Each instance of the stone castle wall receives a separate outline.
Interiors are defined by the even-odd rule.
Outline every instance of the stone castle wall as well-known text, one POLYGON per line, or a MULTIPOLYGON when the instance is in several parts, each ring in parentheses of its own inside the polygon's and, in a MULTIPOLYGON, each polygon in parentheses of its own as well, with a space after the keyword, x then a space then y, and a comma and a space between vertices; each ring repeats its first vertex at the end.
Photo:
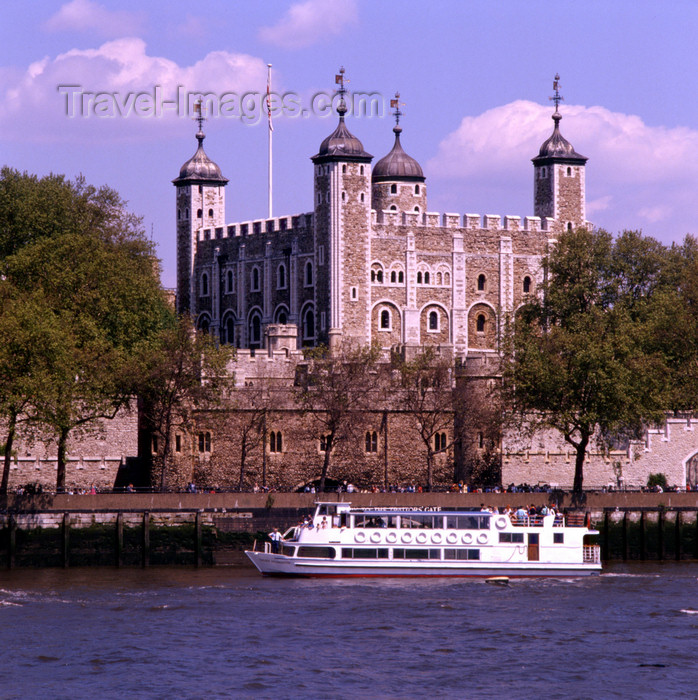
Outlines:
MULTIPOLYGON (((128 459, 138 457, 138 415, 136 410, 122 410, 113 420, 102 420, 87 431, 75 431, 68 443, 66 471, 66 489, 89 489, 92 485, 99 489, 110 489, 114 487, 119 469, 128 459)), ((40 484, 44 490, 55 490, 57 465, 55 438, 45 433, 36 433, 32 436, 25 434, 15 440, 9 479, 10 490, 29 484, 40 484)))

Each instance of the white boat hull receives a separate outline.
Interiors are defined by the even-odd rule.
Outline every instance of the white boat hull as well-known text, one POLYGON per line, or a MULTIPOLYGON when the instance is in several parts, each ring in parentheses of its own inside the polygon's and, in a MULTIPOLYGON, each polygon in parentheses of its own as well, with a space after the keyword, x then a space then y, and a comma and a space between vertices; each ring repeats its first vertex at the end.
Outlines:
POLYGON ((320 577, 475 577, 485 578, 501 576, 514 577, 575 577, 600 574, 601 564, 567 564, 540 562, 501 563, 480 561, 384 561, 343 561, 290 557, 285 555, 256 551, 246 551, 247 556, 262 574, 273 576, 320 577))

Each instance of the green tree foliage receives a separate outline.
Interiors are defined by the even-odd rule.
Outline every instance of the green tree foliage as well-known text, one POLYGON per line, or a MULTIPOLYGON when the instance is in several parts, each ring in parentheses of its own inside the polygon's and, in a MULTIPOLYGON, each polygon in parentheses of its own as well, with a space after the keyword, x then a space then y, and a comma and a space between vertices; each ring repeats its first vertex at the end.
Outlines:
POLYGON ((524 416, 533 428, 555 428, 576 451, 574 492, 580 494, 583 489, 583 467, 588 446, 593 436, 638 435, 647 422, 662 422, 671 392, 671 344, 657 334, 669 321, 669 310, 677 301, 676 292, 664 272, 667 264, 666 250, 654 240, 633 232, 624 232, 616 241, 606 232, 581 229, 562 235, 548 257, 546 282, 538 297, 518 311, 512 335, 505 344, 504 379, 505 402, 515 415, 524 416))
MULTIPOLYGON (((21 411, 35 423, 53 431, 58 447, 57 489, 64 489, 67 443, 72 431, 90 429, 98 419, 112 417, 132 400, 135 390, 133 365, 142 348, 173 318, 158 279, 157 263, 138 218, 129 213, 119 195, 108 187, 90 187, 80 178, 73 182, 52 175, 42 179, 5 168, 0 174, 0 270, 14 302, 3 308, 3 326, 22 330, 13 334, 17 356, 27 360, 7 365, 11 386, 17 387, 25 402, 21 411)), ((11 411, 5 410, 5 418, 11 418, 11 411)))
POLYGON ((157 447, 152 479, 158 481, 161 491, 167 490, 167 471, 170 465, 171 443, 177 431, 192 432, 194 411, 218 406, 228 396, 233 379, 228 370, 228 363, 234 358, 234 349, 229 346, 217 346, 207 333, 196 333, 189 318, 182 318, 173 326, 165 329, 141 352, 135 383, 139 386, 143 418, 152 435, 156 437, 157 447))
POLYGON ((433 490, 435 454, 451 447, 451 443, 437 448, 435 437, 438 433, 449 431, 453 424, 454 410, 454 385, 453 366, 450 358, 438 356, 433 348, 427 347, 412 360, 406 361, 400 356, 393 356, 393 367, 398 370, 399 382, 397 393, 400 407, 414 418, 417 431, 426 451, 426 463, 427 491, 433 490))
POLYGON ((312 438, 321 440, 324 450, 319 487, 320 492, 324 492, 326 479, 331 467, 333 454, 339 445, 355 437, 356 427, 361 418, 361 413, 370 406, 369 390, 376 382, 372 377, 380 353, 376 346, 364 346, 356 348, 348 347, 331 351, 324 346, 307 350, 308 372, 303 381, 299 381, 295 389, 295 398, 298 405, 310 419, 312 438))

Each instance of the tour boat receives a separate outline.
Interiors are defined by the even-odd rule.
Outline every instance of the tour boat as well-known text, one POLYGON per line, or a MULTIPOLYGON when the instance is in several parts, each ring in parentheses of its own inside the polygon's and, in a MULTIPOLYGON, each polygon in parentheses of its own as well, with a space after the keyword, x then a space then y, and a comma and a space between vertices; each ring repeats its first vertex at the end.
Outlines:
POLYGON ((599 573, 601 569, 600 546, 588 542, 589 538, 599 534, 581 514, 511 515, 481 511, 432 508, 352 508, 348 502, 319 502, 311 519, 300 525, 289 529, 277 542, 266 541, 263 550, 252 549, 245 553, 263 575, 314 577, 329 576, 392 576, 530 577, 581 576, 599 573))

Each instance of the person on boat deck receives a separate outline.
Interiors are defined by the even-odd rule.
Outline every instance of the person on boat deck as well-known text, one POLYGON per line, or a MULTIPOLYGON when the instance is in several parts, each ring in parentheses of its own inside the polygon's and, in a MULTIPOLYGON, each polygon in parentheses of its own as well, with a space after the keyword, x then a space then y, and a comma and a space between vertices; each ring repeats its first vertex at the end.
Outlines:
POLYGON ((523 506, 519 506, 515 514, 516 518, 519 523, 524 523, 528 514, 526 510, 523 506))
POLYGON ((319 529, 326 529, 328 526, 327 517, 325 516, 323 516, 322 520, 319 526, 319 529))
POLYGON ((272 553, 278 553, 279 549, 279 543, 283 536, 279 533, 278 528, 275 527, 271 533, 268 533, 272 543, 272 553))

